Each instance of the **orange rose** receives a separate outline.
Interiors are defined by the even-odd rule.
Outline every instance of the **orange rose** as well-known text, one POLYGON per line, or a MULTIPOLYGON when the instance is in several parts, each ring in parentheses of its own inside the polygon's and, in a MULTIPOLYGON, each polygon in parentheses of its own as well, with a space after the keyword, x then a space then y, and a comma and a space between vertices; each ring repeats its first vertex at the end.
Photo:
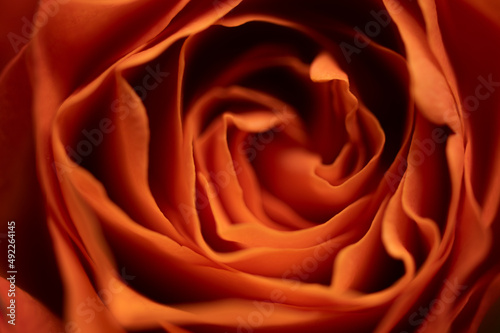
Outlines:
POLYGON ((496 259, 500 238, 500 136, 496 133, 500 122, 500 50, 494 41, 500 36, 500 6, 494 0, 459 0, 313 1, 305 2, 244 0, 186 1, 142 0, 130 1, 50 0, 9 5, 8 18, 0 23, 3 34, 0 85, 1 222, 0 303, 3 311, 0 332, 245 332, 492 332, 499 328, 500 266, 496 259))

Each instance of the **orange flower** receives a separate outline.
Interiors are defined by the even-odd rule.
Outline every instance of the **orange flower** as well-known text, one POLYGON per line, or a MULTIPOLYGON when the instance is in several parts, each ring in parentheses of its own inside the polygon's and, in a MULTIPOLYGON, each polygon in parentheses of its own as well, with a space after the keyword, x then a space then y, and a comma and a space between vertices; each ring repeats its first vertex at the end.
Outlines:
POLYGON ((315 0, 307 2, 242 0, 188 1, 139 0, 135 1, 50 0, 9 5, 9 19, 0 23, 3 34, 0 81, 1 237, 6 253, 0 264, 0 303, 6 314, 0 324, 2 332, 298 332, 493 332, 499 326, 500 266, 496 258, 500 234, 500 138, 496 129, 500 124, 500 51, 494 41, 500 36, 500 6, 492 0, 397 0, 344 2, 315 0))

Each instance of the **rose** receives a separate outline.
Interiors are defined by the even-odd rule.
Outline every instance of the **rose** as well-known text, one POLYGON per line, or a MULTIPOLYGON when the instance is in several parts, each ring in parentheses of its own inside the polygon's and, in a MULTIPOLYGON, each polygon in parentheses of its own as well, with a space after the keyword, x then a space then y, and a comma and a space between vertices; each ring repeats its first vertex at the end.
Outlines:
MULTIPOLYGON (((18 304, 33 304, 31 321, 19 311, 16 326, 24 332, 119 332, 162 328, 171 332, 331 332, 426 332, 488 330, 500 289, 495 255, 498 232, 498 137, 493 133, 498 122, 498 50, 481 33, 499 34, 498 7, 488 1, 475 4, 407 0, 340 4, 317 1, 298 6, 290 2, 224 1, 102 3, 67 1, 29 37, 34 39, 1 71, 2 133, 2 220, 17 220, 18 304), (47 322, 51 324, 38 330, 27 326, 47 322), (30 302, 25 290, 39 301, 30 302)), ((47 1, 41 4, 37 17, 53 4, 47 1)), ((2 293, 3 304, 10 300, 2 293)))

